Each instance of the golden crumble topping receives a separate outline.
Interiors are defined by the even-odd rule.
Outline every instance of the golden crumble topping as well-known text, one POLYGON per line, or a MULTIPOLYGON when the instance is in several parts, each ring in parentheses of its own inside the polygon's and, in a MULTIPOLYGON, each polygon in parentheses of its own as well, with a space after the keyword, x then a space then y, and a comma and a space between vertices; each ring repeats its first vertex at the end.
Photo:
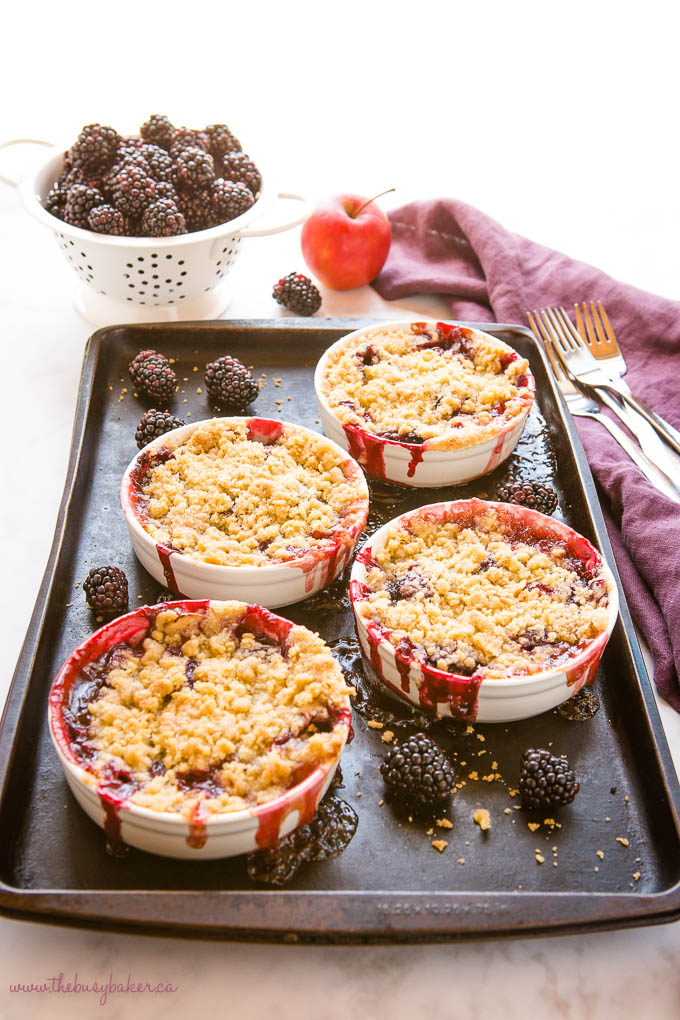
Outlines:
MULTIPOLYGON (((206 614, 169 609, 160 611, 138 649, 120 643, 86 671, 88 684, 95 678, 94 695, 85 702, 88 721, 86 740, 80 736, 73 746, 101 782, 124 781, 128 801, 154 810, 180 812, 189 817, 199 798, 210 813, 234 811, 269 801, 300 781, 318 765, 334 759, 341 750, 346 728, 336 724, 347 708, 347 687, 340 667, 320 637, 301 626, 291 626, 287 633, 275 634, 280 619, 264 610, 237 602, 212 603, 206 614)), ((77 686, 71 694, 71 706, 83 697, 77 686)))
POLYGON ((512 671, 534 672, 572 656, 606 628, 608 620, 608 586, 600 570, 590 571, 557 539, 539 539, 514 519, 490 508, 465 520, 438 519, 433 514, 413 515, 392 525, 384 548, 374 552, 366 567, 366 581, 355 608, 367 623, 374 621, 387 630, 392 644, 405 643, 404 648, 439 669, 463 675, 501 676, 512 671))
POLYGON ((141 523, 155 541, 200 562, 232 566, 264 566, 294 560, 315 549, 353 542, 363 525, 368 509, 367 488, 361 471, 325 439, 299 427, 274 423, 281 433, 253 438, 251 419, 227 418, 205 422, 183 441, 171 442, 140 459, 137 505, 141 523))
POLYGON ((416 443, 427 441, 429 449, 445 449, 466 446, 491 438, 527 411, 533 400, 528 362, 501 341, 477 330, 441 323, 412 323, 410 327, 382 325, 364 332, 333 352, 327 363, 321 389, 334 413, 343 425, 355 425, 384 438, 416 443))

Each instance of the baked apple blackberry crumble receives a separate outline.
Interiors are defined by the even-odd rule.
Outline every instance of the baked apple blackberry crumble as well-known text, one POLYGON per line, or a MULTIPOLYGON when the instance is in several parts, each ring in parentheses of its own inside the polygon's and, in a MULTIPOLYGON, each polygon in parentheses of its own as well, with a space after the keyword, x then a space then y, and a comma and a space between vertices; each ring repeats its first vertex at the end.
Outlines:
POLYGON ((362 332, 330 353, 320 389, 334 414, 345 428, 358 427, 384 439, 417 445, 427 442, 428 449, 454 449, 489 440, 525 416, 533 400, 533 382, 528 363, 502 341, 480 331, 443 322, 382 325, 362 332))
POLYGON ((499 677, 513 673, 533 673, 568 661, 608 627, 609 585, 599 565, 599 557, 581 558, 584 550, 593 548, 573 532, 576 545, 546 528, 534 526, 540 515, 530 511, 512 512, 500 506, 476 500, 426 507, 391 523, 382 549, 365 549, 358 555, 365 567, 365 581, 351 583, 355 609, 368 627, 387 637, 400 653, 434 669, 469 677, 499 677))
POLYGON ((115 790, 133 804, 161 812, 179 812, 189 819, 195 818, 198 801, 204 814, 230 812, 266 803, 306 778, 317 766, 337 758, 346 739, 350 719, 347 687, 339 664, 319 636, 263 609, 237 602, 188 603, 189 608, 146 608, 148 626, 113 646, 62 684, 61 718, 71 756, 95 777, 99 791, 115 790))
POLYGON ((355 542, 368 513, 368 495, 365 480, 357 465, 322 436, 296 425, 255 418, 222 418, 200 423, 186 438, 170 438, 166 445, 158 444, 141 454, 130 476, 129 496, 139 522, 156 543, 200 562, 228 566, 267 566, 295 561, 318 552, 329 555, 355 542))

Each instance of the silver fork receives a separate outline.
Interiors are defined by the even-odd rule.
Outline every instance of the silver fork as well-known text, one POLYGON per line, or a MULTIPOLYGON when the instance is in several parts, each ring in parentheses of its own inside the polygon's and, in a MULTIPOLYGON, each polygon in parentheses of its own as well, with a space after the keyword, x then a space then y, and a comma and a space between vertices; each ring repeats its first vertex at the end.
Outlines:
MULTIPOLYGON (((562 362, 568 365, 570 381, 575 385, 596 389, 595 396, 601 397, 618 415, 618 409, 605 400, 605 395, 610 395, 615 401, 617 396, 641 415, 647 422, 676 453, 680 455, 680 438, 668 423, 635 397, 622 379, 610 376, 602 368, 584 343, 563 308, 545 308, 538 313, 547 326, 562 362)), ((645 445, 645 432, 640 433, 634 420, 623 421, 638 435, 641 445, 645 445)), ((677 466, 671 466, 672 472, 677 470, 677 466)), ((659 456, 656 450, 653 456, 659 456)))
POLYGON ((547 356, 558 386, 564 396, 570 412, 575 416, 594 419, 603 425, 652 484, 668 498, 674 502, 680 503, 680 493, 635 442, 613 421, 601 412, 599 404, 592 398, 571 386, 561 367, 549 335, 545 330, 540 319, 534 320, 529 312, 528 320, 535 337, 541 344, 547 356))
POLYGON ((576 327, 581 338, 598 362, 608 375, 621 378, 627 372, 627 366, 612 327, 602 303, 590 301, 590 308, 587 302, 574 305, 576 320, 576 327))
MULTIPOLYGON (((626 362, 602 302, 591 302, 590 306, 585 302, 575 305, 576 327, 581 338, 607 375, 618 379, 628 395, 632 394, 623 377, 627 370, 626 362)), ((653 416, 657 423, 662 425, 668 433, 680 442, 680 432, 653 411, 653 416)))

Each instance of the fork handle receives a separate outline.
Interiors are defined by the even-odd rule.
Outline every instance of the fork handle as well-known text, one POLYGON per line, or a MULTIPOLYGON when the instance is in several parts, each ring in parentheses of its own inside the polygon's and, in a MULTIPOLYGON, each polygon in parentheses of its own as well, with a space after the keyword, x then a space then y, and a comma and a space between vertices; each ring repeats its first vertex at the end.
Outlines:
POLYGON ((572 413, 579 417, 588 417, 601 423, 610 433, 654 487, 670 500, 676 503, 680 503, 680 492, 636 444, 618 425, 606 416, 600 413, 576 410, 572 409, 572 413))
POLYGON ((627 385, 622 386, 613 381, 604 386, 598 386, 594 388, 606 391, 612 391, 618 394, 623 401, 644 417, 660 436, 676 453, 680 454, 680 439, 675 429, 659 415, 632 394, 627 385))

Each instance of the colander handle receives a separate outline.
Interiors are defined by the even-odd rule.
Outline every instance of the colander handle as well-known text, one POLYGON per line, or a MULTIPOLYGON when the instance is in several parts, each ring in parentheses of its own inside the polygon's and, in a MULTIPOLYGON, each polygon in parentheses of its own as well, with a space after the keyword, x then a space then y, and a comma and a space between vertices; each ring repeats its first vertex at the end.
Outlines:
POLYGON ((301 202, 305 204, 304 211, 291 220, 272 227, 245 229, 239 231, 240 237, 255 237, 264 236, 286 231, 304 222, 308 215, 308 211, 306 206, 307 202, 306 198, 298 194, 285 192, 278 192, 276 197, 279 199, 289 199, 301 202))
MULTIPOLYGON (((23 138, 8 140, 0 144, 0 150, 8 148, 17 145, 38 145, 53 148, 57 147, 52 143, 44 140, 23 138)), ((0 174, 0 182, 15 188, 18 187, 20 182, 0 174)))

